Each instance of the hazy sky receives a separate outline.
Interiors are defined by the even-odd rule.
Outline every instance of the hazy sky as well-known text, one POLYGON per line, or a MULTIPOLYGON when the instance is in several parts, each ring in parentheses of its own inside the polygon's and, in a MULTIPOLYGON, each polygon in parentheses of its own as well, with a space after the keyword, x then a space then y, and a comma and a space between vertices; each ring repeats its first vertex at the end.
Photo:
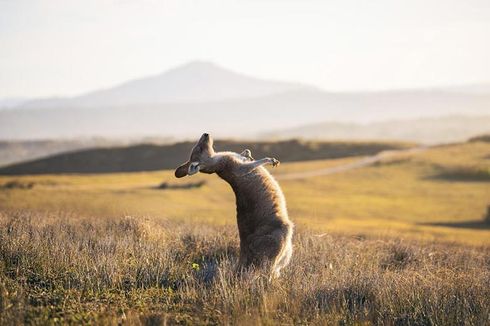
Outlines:
POLYGON ((490 0, 356 0, 229 0, 225 1, 205 0, 198 1, 176 0, 111 0, 0 0, 0 97, 70 95, 157 73, 192 60, 209 60, 228 68, 255 76, 311 83, 329 90, 363 90, 417 87, 490 81, 490 0))

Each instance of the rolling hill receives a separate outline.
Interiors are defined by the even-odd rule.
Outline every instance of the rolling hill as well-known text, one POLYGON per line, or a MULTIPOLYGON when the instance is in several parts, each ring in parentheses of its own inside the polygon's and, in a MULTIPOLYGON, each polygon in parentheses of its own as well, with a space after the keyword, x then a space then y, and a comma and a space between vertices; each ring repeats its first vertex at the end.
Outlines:
POLYGON ((265 133, 262 137, 278 139, 297 137, 308 139, 385 139, 404 141, 413 141, 425 143, 441 143, 456 142, 462 139, 467 139, 478 134, 482 134, 490 132, 490 115, 486 116, 450 116, 434 118, 423 118, 412 120, 400 120, 377 122, 365 124, 345 123, 328 122, 312 124, 290 129, 265 133))
MULTIPOLYGON (((0 168, 0 174, 9 175, 37 174, 72 173, 98 173, 121 172, 150 171, 165 169, 173 169, 188 159, 189 153, 196 142, 184 142, 170 145, 140 145, 123 147, 90 149, 54 155, 46 158, 12 165, 0 168)), ((263 142, 259 143, 253 142, 215 141, 215 150, 228 150, 240 152, 247 148, 251 149, 253 156, 259 158, 273 155, 282 161, 286 162, 346 157, 362 155, 371 155, 384 150, 407 148, 410 144, 396 143, 382 143, 354 142, 350 143, 340 142, 306 142, 293 140, 278 142, 263 142)))
POLYGON ((61 153, 77 151, 84 149, 88 149, 126 146, 143 143, 165 144, 175 142, 171 139, 162 138, 154 139, 115 139, 93 138, 83 138, 79 139, 53 140, 8 141, 0 141, 0 166, 9 165, 25 161, 30 161, 41 158, 61 153))

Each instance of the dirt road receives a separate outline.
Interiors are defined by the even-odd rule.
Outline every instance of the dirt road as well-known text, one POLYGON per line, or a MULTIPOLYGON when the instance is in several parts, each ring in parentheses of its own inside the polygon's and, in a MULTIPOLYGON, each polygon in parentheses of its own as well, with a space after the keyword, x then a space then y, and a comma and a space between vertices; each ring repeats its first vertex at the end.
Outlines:
POLYGON ((339 173, 355 169, 372 165, 383 160, 392 159, 403 155, 420 153, 428 149, 430 146, 420 146, 414 148, 399 150, 393 150, 383 151, 375 155, 371 156, 365 157, 354 162, 337 166, 314 170, 299 172, 283 174, 276 174, 275 178, 279 180, 293 180, 302 179, 319 176, 322 176, 339 173))

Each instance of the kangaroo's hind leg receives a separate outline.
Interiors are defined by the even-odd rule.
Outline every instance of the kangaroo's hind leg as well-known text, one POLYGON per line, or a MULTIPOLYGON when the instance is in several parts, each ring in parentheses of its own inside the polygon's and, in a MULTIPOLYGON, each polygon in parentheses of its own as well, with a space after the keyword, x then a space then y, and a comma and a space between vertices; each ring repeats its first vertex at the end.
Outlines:
POLYGON ((273 235, 259 235, 255 236, 251 236, 248 240, 250 252, 250 261, 255 267, 260 268, 265 268, 269 274, 273 272, 272 270, 274 263, 279 255, 281 251, 281 239, 273 235))
POLYGON ((292 255, 292 246, 291 241, 287 241, 283 249, 273 266, 272 271, 273 275, 275 278, 279 278, 281 269, 288 265, 290 263, 292 255))

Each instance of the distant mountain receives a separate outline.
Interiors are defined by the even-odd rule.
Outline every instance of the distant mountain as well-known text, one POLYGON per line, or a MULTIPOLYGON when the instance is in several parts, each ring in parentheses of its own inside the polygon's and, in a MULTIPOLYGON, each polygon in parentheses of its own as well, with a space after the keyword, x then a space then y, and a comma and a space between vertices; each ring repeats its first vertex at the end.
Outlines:
POLYGON ((428 118, 412 120, 402 120, 388 121, 365 124, 341 123, 329 122, 319 123, 273 132, 265 133, 263 137, 279 139, 297 137, 308 139, 369 139, 384 140, 415 141, 425 143, 445 143, 466 140, 473 136, 480 134, 490 133, 490 115, 470 117, 468 116, 450 116, 434 118, 428 118))
MULTIPOLYGON (((173 169, 188 159, 189 152, 196 142, 192 141, 168 145, 150 145, 146 144, 124 147, 91 149, 55 155, 47 158, 12 165, 0 168, 0 175, 4 174, 9 175, 59 173, 98 173, 148 171, 167 169, 173 169)), ((263 157, 268 156, 272 153, 283 162, 336 158, 363 155, 373 155, 384 150, 407 148, 410 144, 387 142, 383 143, 375 142, 312 142, 293 140, 278 142, 256 142, 216 141, 214 146, 218 150, 228 150, 240 152, 247 148, 251 149, 252 153, 255 157, 263 157)))
MULTIPOLYGON (((253 137, 266 133, 326 121, 349 123, 364 123, 391 120, 405 120, 423 117, 436 117, 455 114, 473 116, 490 115, 490 96, 420 91, 346 94, 338 94, 307 90, 299 90, 255 98, 239 99, 212 102, 160 104, 154 105, 136 105, 117 107, 78 108, 14 109, 0 111, 0 139, 13 140, 94 137, 110 138, 155 136, 179 138, 194 138, 206 131, 221 137, 232 137, 236 138, 253 137)), ((435 142, 429 131, 423 141, 435 142)))
POLYGON ((17 107, 28 101, 28 99, 24 98, 2 98, 4 99, 0 99, 0 110, 3 109, 8 109, 12 108, 17 107))
POLYGON ((23 108, 85 108, 133 106, 140 105, 152 105, 166 103, 178 103, 182 102, 189 103, 217 101, 232 99, 260 97, 298 89, 315 89, 301 84, 271 81, 250 77, 224 69, 212 63, 197 61, 173 69, 158 75, 130 81, 111 88, 96 91, 70 98, 58 98, 34 100, 22 105, 23 108))
POLYGON ((490 82, 488 83, 481 83, 464 85, 454 86, 447 87, 445 90, 455 92, 467 94, 483 95, 487 95, 490 94, 490 82))
MULTIPOLYGON (((265 133, 326 121, 346 123, 370 123, 391 120, 403 120, 452 115, 477 116, 490 115, 490 93, 438 89, 345 93, 332 93, 310 86, 300 84, 270 81, 245 76, 205 62, 194 62, 152 77, 131 81, 115 87, 70 98, 35 100, 10 110, 0 110, 0 139, 11 140, 67 139, 92 137, 111 138, 145 137, 149 136, 181 138, 193 138, 206 131, 220 137, 256 137, 265 133)), ((437 138, 426 132, 424 139, 416 138, 425 142, 434 142, 437 138)))

